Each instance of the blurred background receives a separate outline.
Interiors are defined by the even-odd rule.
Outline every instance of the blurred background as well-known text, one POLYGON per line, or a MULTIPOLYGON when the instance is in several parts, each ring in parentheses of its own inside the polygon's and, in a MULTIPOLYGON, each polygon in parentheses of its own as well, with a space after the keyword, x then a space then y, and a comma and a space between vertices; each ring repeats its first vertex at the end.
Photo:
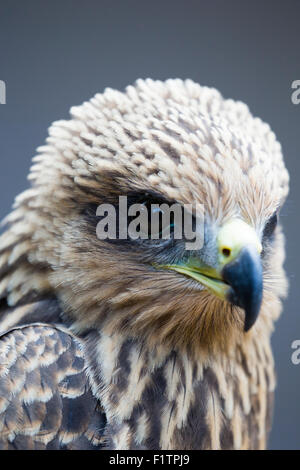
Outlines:
POLYGON ((300 0, 162 0, 98 0, 28 1, 0 0, 0 79, 7 83, 7 104, 0 106, 0 219, 8 213, 15 195, 27 187, 26 177, 35 148, 44 142, 50 122, 67 117, 69 108, 82 102, 108 86, 122 90, 138 78, 190 78, 204 85, 215 87, 225 96, 246 102, 253 113, 269 123, 282 143, 287 165, 291 175, 291 193, 282 214, 282 220, 287 238, 287 252, 286 267, 290 281, 290 295, 285 304, 284 314, 278 322, 273 340, 278 379, 274 424, 269 445, 271 449, 300 449, 300 367, 291 363, 291 343, 300 337, 299 304, 299 277, 300 259, 299 240, 300 218, 299 150, 300 138, 300 105, 291 104, 292 82, 300 79, 300 0))

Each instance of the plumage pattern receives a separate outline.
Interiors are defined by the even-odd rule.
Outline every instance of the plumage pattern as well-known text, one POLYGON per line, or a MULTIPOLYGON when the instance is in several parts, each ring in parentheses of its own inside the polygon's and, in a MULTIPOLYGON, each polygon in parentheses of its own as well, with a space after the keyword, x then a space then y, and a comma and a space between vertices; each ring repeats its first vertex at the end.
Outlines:
POLYGON ((80 107, 72 108, 70 121, 58 121, 51 126, 46 144, 39 148, 30 172, 31 188, 16 198, 14 210, 5 220, 6 229, 0 240, 1 355, 0 392, 3 408, 0 418, 0 440, 3 448, 62 448, 175 449, 264 448, 270 424, 275 383, 270 338, 274 323, 281 311, 281 299, 286 295, 287 281, 283 270, 284 240, 280 225, 270 237, 266 237, 266 224, 279 211, 288 193, 288 176, 278 141, 268 125, 252 115, 245 104, 224 99, 216 90, 203 87, 191 81, 171 80, 165 81, 139 80, 123 93, 108 89, 80 107), (263 247, 261 258, 264 287, 260 315, 254 327, 246 335, 243 330, 243 309, 216 297, 199 283, 173 271, 158 269, 157 265, 175 263, 185 257, 181 244, 154 245, 149 242, 110 243, 97 238, 95 209, 99 204, 108 202, 116 206, 118 195, 154 195, 171 202, 205 204, 205 244, 198 254, 201 260, 215 269, 218 261, 217 240, 219 229, 229 219, 240 218, 253 228, 263 247), (56 399, 56 409, 50 407, 56 399))
MULTIPOLYGON (((0 449, 100 449, 103 445, 103 433, 105 425, 104 415, 99 408, 97 401, 91 394, 85 371, 85 362, 82 345, 78 339, 73 336, 62 327, 46 324, 32 323, 28 325, 12 328, 1 336, 0 349, 0 449)), ((35 306, 34 310, 38 309, 41 315, 41 306, 35 306)), ((27 315, 34 309, 30 305, 27 315)), ((48 306, 45 302, 43 308, 48 306)))
POLYGON ((216 358, 196 358, 186 352, 168 351, 162 347, 152 350, 144 349, 138 341, 131 340, 125 341, 117 335, 108 336, 95 332, 87 336, 86 351, 89 357, 91 382, 94 395, 99 397, 105 409, 108 422, 106 431, 109 438, 109 447, 115 449, 178 449, 182 450, 203 449, 264 449, 271 424, 273 395, 275 385, 272 354, 269 345, 256 342, 251 352, 260 358, 253 367, 249 358, 249 350, 238 349, 234 358, 224 354, 216 358), (107 356, 110 360, 105 362, 107 356))

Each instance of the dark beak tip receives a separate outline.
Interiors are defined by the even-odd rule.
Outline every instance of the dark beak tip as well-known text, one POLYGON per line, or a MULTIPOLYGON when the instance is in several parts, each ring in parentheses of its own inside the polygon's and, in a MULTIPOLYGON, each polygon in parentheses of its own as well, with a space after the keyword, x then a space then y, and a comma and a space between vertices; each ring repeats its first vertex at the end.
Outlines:
POLYGON ((253 327, 256 322, 258 315, 252 316, 246 313, 245 311, 244 331, 246 333, 253 327))
POLYGON ((229 283, 231 287, 228 299, 230 302, 244 309, 245 313, 244 332, 248 332, 254 325, 258 317, 261 308, 263 288, 263 281, 261 261, 258 254, 251 252, 246 249, 243 249, 237 259, 226 266, 223 270, 223 278, 229 283))
POLYGON ((248 310, 246 306, 245 310, 244 332, 247 332, 253 327, 257 320, 259 315, 262 301, 262 284, 260 288, 260 289, 257 290, 256 295, 256 299, 253 301, 252 306, 253 307, 248 310))

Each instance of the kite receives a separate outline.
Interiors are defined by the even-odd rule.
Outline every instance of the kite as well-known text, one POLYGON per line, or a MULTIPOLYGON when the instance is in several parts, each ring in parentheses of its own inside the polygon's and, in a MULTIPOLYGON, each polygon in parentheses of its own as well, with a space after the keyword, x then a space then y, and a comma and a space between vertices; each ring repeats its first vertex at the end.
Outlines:
POLYGON ((275 384, 274 367, 270 338, 287 290, 287 282, 284 270, 284 237, 279 221, 279 213, 288 193, 288 177, 279 143, 268 125, 252 115, 244 103, 223 98, 218 91, 187 80, 172 79, 164 82, 147 79, 138 81, 123 92, 109 89, 70 111, 71 118, 52 123, 45 145, 39 148, 29 175, 30 188, 17 197, 13 211, 6 217, 0 243, 0 449, 159 449, 166 450, 213 449, 265 449, 271 424, 275 384), (138 203, 152 216, 153 207, 198 205, 203 211, 201 223, 203 242, 199 249, 187 249, 185 237, 175 238, 176 220, 167 225, 171 236, 163 238, 161 226, 155 237, 119 237, 113 239, 96 236, 100 218, 98 208, 108 204, 119 214, 121 196, 126 198, 128 207, 138 203))

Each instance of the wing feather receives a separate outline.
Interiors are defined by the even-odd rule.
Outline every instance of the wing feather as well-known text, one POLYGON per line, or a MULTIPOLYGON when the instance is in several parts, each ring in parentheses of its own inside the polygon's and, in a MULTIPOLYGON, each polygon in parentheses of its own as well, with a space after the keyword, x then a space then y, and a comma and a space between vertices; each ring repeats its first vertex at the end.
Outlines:
POLYGON ((103 447, 104 443, 105 416, 98 403, 91 393, 85 370, 86 366, 80 341, 68 332, 56 326, 45 324, 33 324, 14 328, 1 336, 0 341, 0 449, 98 449, 103 447))

